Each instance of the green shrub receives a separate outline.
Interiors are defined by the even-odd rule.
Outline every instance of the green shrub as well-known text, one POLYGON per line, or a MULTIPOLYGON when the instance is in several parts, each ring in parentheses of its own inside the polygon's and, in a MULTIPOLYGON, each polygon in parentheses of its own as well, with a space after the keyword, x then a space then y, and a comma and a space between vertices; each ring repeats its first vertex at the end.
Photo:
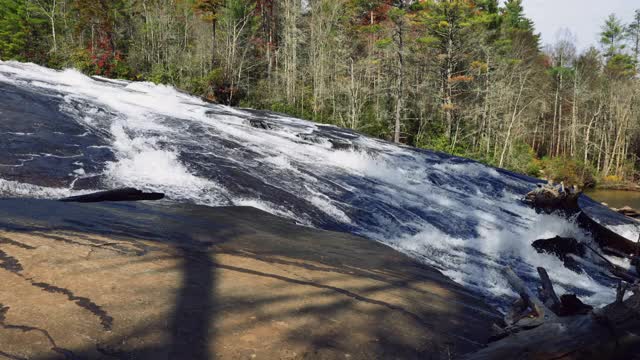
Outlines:
POLYGON ((453 147, 450 140, 446 135, 442 134, 440 135, 431 136, 418 139, 416 142, 416 146, 419 147, 447 153, 458 156, 473 158, 475 159, 477 157, 468 149, 472 148, 467 143, 459 141, 453 147))
POLYGON ((542 168, 540 161, 537 158, 534 150, 530 145, 522 141, 518 141, 512 145, 507 161, 507 169, 520 173, 523 173, 531 176, 538 177, 542 168))
POLYGON ((556 182, 564 181, 565 184, 570 185, 574 184, 583 187, 592 187, 596 185, 595 172, 592 166, 581 161, 561 157, 551 158, 546 157, 542 159, 543 171, 546 177, 556 182))

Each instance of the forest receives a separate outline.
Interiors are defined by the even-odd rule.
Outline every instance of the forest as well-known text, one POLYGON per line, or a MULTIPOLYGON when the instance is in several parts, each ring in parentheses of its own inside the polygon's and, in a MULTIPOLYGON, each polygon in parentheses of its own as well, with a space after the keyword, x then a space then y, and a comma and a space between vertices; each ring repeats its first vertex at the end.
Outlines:
POLYGON ((579 52, 574 33, 561 33, 553 44, 543 46, 531 20, 524 15, 522 0, 191 0, 0 0, 0 59, 32 62, 54 68, 76 68, 87 74, 168 84, 218 103, 276 111, 315 121, 337 125, 398 143, 460 155, 525 174, 587 185, 636 181, 640 168, 640 82, 637 72, 640 49, 640 9, 628 24, 613 14, 602 19, 600 43, 579 52))

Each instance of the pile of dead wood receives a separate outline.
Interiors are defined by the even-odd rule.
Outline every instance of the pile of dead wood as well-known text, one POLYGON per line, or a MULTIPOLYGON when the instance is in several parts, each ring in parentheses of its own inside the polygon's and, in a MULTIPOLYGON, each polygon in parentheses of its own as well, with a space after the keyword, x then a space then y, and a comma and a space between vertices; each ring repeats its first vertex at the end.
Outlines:
MULTIPOLYGON (((576 240, 557 237, 552 239, 543 239, 532 244, 538 251, 554 253, 566 262, 581 263, 585 251, 591 251, 606 262, 610 274, 620 279, 615 302, 597 310, 583 303, 573 294, 565 294, 558 297, 544 268, 538 268, 541 284, 537 296, 523 282, 510 268, 505 269, 505 276, 511 286, 520 296, 506 316, 504 326, 494 325, 495 333, 488 347, 474 354, 469 355, 468 359, 625 359, 640 358, 640 282, 637 275, 612 263, 597 250, 585 244, 580 244, 576 240), (625 300, 625 294, 630 291, 632 295, 625 300)), ((579 214, 577 218, 578 224, 592 233, 594 238, 606 253, 628 258, 637 266, 640 261, 638 245, 599 224, 581 211, 578 202, 581 192, 575 187, 565 188, 563 183, 556 185, 550 182, 528 193, 523 200, 539 211, 552 212, 562 211, 567 215, 579 214)))
POLYGON ((552 212, 557 210, 576 211, 579 209, 578 204, 578 199, 582 192, 575 185, 570 187, 566 188, 563 182, 556 185, 550 180, 547 184, 538 184, 536 189, 526 194, 523 200, 534 208, 546 211, 547 212, 552 212))
MULTIPOLYGON (((578 204, 578 200, 582 193, 576 186, 565 187, 563 182, 556 185, 551 181, 547 184, 538 184, 536 189, 526 194, 523 201, 539 211, 550 213, 558 212, 567 216, 571 216, 578 214, 576 218, 578 225, 592 234, 595 240, 605 253, 629 259, 632 265, 636 267, 638 273, 640 274, 640 239, 635 242, 620 235, 608 228, 595 221, 581 210, 578 204)), ((610 265, 612 273, 624 279, 623 275, 626 271, 612 264, 605 258, 601 256, 610 265)), ((632 216, 635 210, 626 207, 621 209, 611 209, 628 216, 632 216)), ((567 265, 567 259, 561 258, 567 265)), ((577 251, 570 251, 575 254, 577 251)), ((569 258, 569 262, 574 261, 569 258)))
POLYGON ((545 268, 538 268, 541 284, 537 297, 510 268, 506 268, 504 274, 509 283, 521 297, 505 317, 506 326, 494 325, 495 333, 490 344, 479 352, 469 355, 468 359, 635 359, 640 353, 640 286, 638 282, 630 283, 621 280, 618 285, 616 301, 598 310, 582 303, 575 295, 569 294, 557 297, 545 268), (627 291, 633 292, 631 296, 624 300, 627 291))

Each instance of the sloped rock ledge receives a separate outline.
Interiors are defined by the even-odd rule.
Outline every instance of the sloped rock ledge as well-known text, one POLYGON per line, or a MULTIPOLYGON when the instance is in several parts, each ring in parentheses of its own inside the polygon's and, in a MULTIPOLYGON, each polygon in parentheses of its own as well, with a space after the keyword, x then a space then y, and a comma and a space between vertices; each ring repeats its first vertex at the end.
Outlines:
POLYGON ((252 208, 211 208, 193 205, 125 203, 82 204, 39 200, 0 200, 0 356, 12 359, 111 359, 115 358, 156 359, 230 359, 249 358, 278 359, 316 358, 355 359, 390 358, 449 359, 479 349, 487 340, 491 323, 499 320, 499 315, 476 297, 435 270, 419 264, 381 244, 353 236, 302 227, 252 208))

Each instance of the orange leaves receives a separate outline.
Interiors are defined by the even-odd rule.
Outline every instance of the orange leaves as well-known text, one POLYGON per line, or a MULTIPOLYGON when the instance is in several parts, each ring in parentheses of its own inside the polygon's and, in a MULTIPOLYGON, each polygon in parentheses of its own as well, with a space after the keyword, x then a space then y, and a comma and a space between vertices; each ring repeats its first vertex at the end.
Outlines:
POLYGON ((465 75, 458 75, 450 78, 448 80, 449 83, 472 82, 471 81, 475 80, 473 76, 465 75))
POLYGON ((451 111, 455 109, 455 105, 452 103, 446 103, 442 105, 442 109, 446 112, 447 112, 451 111))

